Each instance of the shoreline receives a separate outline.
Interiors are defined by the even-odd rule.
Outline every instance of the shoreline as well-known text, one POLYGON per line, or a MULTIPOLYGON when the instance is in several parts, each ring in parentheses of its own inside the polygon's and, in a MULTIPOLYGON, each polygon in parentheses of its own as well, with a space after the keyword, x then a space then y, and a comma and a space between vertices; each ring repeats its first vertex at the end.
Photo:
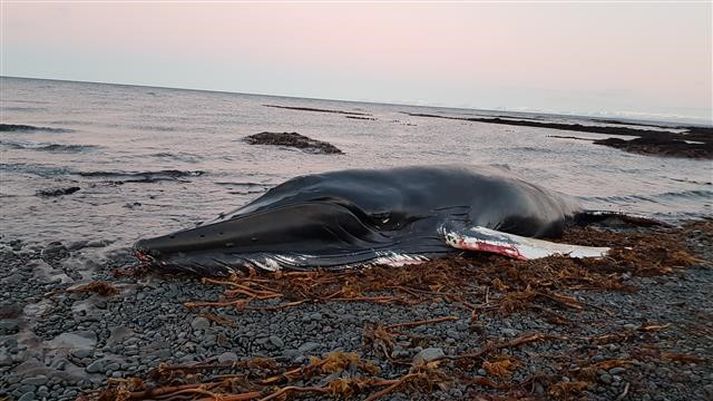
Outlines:
MULTIPOLYGON (((328 352, 352 352, 379 368, 378 378, 396 380, 409 372, 409 363, 416 358, 436 360, 481 351, 491 344, 510 344, 530 338, 520 345, 505 347, 451 367, 445 359, 437 367, 457 378, 466 373, 471 382, 435 380, 429 392, 417 381, 396 389, 379 399, 390 400, 507 396, 540 399, 567 399, 575 396, 587 399, 668 400, 704 399, 713 395, 713 332, 712 299, 713 222, 707 221, 684 233, 686 244, 699 260, 687 269, 674 268, 665 274, 645 269, 648 261, 633 259, 634 269, 620 265, 608 273, 624 286, 618 289, 590 288, 581 285, 552 288, 561 298, 536 300, 529 307, 500 310, 504 298, 523 293, 518 276, 503 276, 486 286, 483 281, 508 266, 542 268, 539 264, 521 264, 500 258, 457 258, 423 266, 421 279, 446 267, 472 274, 472 295, 460 287, 459 293, 487 306, 476 314, 443 297, 413 304, 362 302, 309 302, 278 310, 259 309, 281 304, 281 300, 269 299, 240 307, 233 306, 186 308, 185 302, 227 300, 224 286, 202 282, 198 278, 153 273, 136 276, 113 276, 112 270, 134 262, 128 252, 117 253, 107 262, 88 272, 62 271, 58 262, 82 254, 57 244, 41 249, 23 249, 22 244, 5 239, 0 261, 6 302, 0 310, 0 387, 6 396, 24 401, 31 399, 73 400, 80 396, 97 397, 91 390, 105 388, 111 379, 140 376, 146 385, 158 384, 145 375, 161 363, 185 368, 175 371, 178 382, 191 381, 180 373, 188 366, 214 366, 202 372, 204 380, 216 374, 259 374, 260 369, 240 365, 257 357, 274 359, 277 370, 310 365, 310 357, 325 358, 328 352), (388 354, 369 337, 367 329, 381 324, 396 327, 388 354), (93 280, 106 280, 119 292, 113 295, 66 291, 93 280), (594 367, 590 379, 582 370, 594 367), (214 368, 223 363, 231 368, 214 368), (433 323, 413 324, 431 319, 433 323), (539 333, 543 338, 527 337, 539 333)), ((592 231, 572 232, 565 240, 599 241, 648 239, 653 248, 676 228, 598 228, 592 231)), ((318 387, 363 371, 355 367, 329 374, 317 370, 311 379, 297 378, 290 385, 318 387)), ((307 394, 308 399, 330 399, 329 395, 307 394)), ((383 388, 354 395, 361 400, 383 388)), ((543 292, 545 282, 532 282, 543 292)), ((558 268, 567 272, 569 262, 558 268)))

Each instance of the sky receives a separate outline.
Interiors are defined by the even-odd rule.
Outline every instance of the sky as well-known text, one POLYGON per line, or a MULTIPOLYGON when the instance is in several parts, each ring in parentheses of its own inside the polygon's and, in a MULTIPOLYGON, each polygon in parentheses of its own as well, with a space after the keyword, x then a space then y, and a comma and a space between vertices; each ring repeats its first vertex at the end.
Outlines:
POLYGON ((495 2, 385 2, 301 2, 297 3, 263 2, 18 2, 2 0, 0 10, 2 21, 0 75, 69 80, 105 82, 304 97, 475 108, 657 118, 684 117, 713 123, 712 1, 630 2, 603 1, 495 2))

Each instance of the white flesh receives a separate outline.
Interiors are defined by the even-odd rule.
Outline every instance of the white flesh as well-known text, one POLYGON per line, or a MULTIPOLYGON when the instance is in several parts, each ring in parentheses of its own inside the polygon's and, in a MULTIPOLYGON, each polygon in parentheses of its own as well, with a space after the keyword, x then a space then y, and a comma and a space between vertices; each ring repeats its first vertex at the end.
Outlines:
POLYGON ((577 258, 600 258, 606 256, 610 248, 604 247, 593 247, 556 243, 502 232, 479 226, 476 226, 459 232, 443 230, 447 244, 455 248, 464 250, 497 253, 517 259, 527 260, 559 255, 577 258))

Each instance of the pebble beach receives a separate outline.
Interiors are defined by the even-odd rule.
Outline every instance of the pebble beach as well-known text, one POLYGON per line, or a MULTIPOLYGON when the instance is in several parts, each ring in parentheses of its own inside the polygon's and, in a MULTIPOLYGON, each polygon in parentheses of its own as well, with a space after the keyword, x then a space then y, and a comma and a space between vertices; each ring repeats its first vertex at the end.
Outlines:
MULTIPOLYGON (((571 352, 587 356, 588 363, 625 359, 627 363, 595 370, 593 379, 576 394, 577 399, 606 400, 701 400, 713 397, 711 298, 713 279, 709 262, 713 259, 713 235, 708 224, 691 232, 686 245, 700 258, 700 262, 668 274, 645 277, 623 274, 620 278, 635 291, 577 290, 566 293, 586 307, 580 309, 555 309, 568 323, 554 324, 540 314, 524 311, 508 314, 482 313, 474 323, 471 314, 452 302, 427 302, 408 306, 358 302, 325 302, 301 304, 285 310, 243 310, 235 307, 187 308, 185 302, 220 299, 225 289, 194 277, 145 272, 137 276, 120 275, 116 269, 135 263, 129 251, 114 253, 109 262, 84 271, 66 269, 66 262, 101 244, 59 242, 41 249, 2 237, 0 259, 3 286, 0 319, 0 391, 6 398, 26 401, 92 399, 113 380, 144 376, 160 364, 179 366, 222 364, 266 357, 290 367, 308 366, 311 357, 322 357, 330 352, 353 352, 377 365, 383 378, 399 377, 408 368, 365 346, 365 328, 375 324, 397 324, 447 316, 449 320, 416 326, 396 336, 390 357, 396 360, 427 361, 474 351, 488 342, 508 342, 533 332, 562 337, 505 349, 503 354, 519 361, 507 381, 531 384, 517 387, 519 397, 535 399, 571 399, 553 392, 553 387, 526 379, 544 374, 557 376, 558 383, 580 380, 566 375, 556 362, 571 352), (99 280, 108 282, 117 291, 77 292, 78 285, 99 280), (645 349, 685 356, 677 360, 646 357, 645 349), (627 335, 615 341, 596 343, 592 338, 613 333, 627 335)), ((468 369, 470 376, 483 378, 480 385, 455 382, 426 392, 404 389, 385 395, 382 399, 494 399, 516 393, 487 385, 488 379, 501 384, 501 378, 476 364, 468 369)), ((305 394, 299 399, 327 399, 331 397, 305 394)), ((365 399, 367 394, 357 395, 355 399, 365 399)), ((494 289, 490 297, 499 297, 494 289)))

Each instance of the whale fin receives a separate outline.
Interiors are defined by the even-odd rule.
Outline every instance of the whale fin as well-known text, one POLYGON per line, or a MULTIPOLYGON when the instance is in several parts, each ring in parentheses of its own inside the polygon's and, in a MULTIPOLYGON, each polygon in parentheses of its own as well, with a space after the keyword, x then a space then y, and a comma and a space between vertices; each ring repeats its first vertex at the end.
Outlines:
POLYGON ((460 230, 453 230, 443 229, 446 243, 453 248, 471 251, 488 252, 504 255, 516 259, 525 260, 536 259, 550 256, 559 255, 577 258, 600 258, 606 256, 610 248, 604 247, 592 247, 558 243, 511 234, 478 226, 460 230))

